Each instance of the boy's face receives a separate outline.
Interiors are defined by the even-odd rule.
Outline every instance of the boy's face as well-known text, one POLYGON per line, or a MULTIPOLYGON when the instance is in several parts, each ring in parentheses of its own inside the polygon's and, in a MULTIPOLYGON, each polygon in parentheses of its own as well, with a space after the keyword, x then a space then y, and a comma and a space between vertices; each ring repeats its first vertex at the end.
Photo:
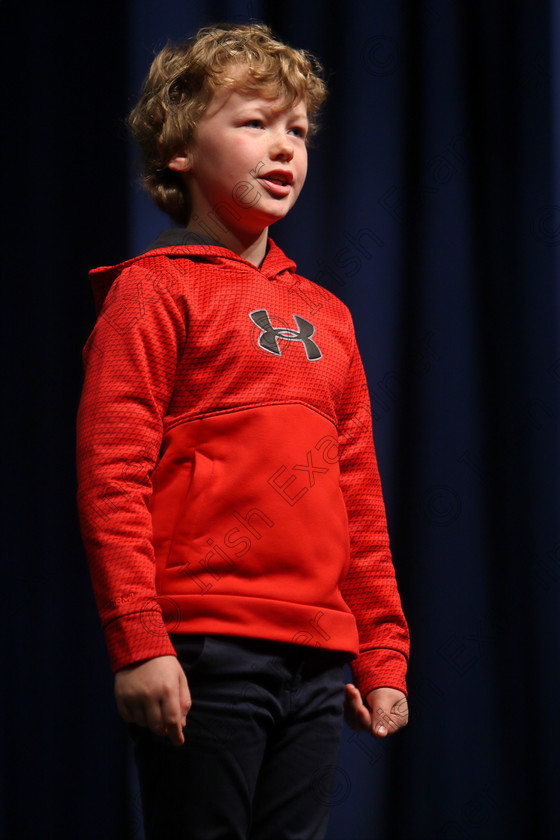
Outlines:
POLYGON ((299 101, 288 107, 282 98, 269 99, 256 92, 242 93, 230 88, 219 88, 200 120, 190 152, 174 158, 169 167, 185 174, 192 204, 191 220, 196 216, 203 221, 212 222, 212 212, 217 213, 224 224, 238 235, 258 235, 269 225, 285 216, 295 203, 305 180, 307 169, 307 150, 305 141, 308 125, 305 102, 299 101))

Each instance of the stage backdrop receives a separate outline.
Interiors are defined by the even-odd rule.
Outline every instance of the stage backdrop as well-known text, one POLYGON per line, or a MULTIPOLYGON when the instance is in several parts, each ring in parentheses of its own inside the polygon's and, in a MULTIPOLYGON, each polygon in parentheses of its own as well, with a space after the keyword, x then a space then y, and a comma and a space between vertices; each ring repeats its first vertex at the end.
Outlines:
POLYGON ((307 185, 291 216, 270 230, 278 244, 297 261, 299 271, 336 293, 352 312, 369 383, 375 437, 398 580, 412 638, 409 685, 411 714, 409 728, 383 744, 345 729, 333 793, 323 790, 318 767, 317 792, 332 803, 328 840, 551 840, 560 836, 558 722, 560 581, 558 391, 560 380, 558 257, 560 250, 560 17, 558 2, 523 3, 516 0, 432 0, 428 3, 373 0, 334 5, 316 2, 83 2, 75 10, 52 3, 6 11, 4 205, 10 220, 4 249, 2 451, 3 496, 2 681, 1 837, 141 840, 143 833, 137 783, 125 728, 115 709, 110 671, 77 526, 74 467, 75 418, 81 383, 81 350, 95 319, 87 268, 119 261, 146 247, 168 222, 138 189, 123 121, 154 53, 168 38, 183 39, 208 22, 263 20, 290 43, 315 53, 325 65, 330 96, 311 158, 307 185))

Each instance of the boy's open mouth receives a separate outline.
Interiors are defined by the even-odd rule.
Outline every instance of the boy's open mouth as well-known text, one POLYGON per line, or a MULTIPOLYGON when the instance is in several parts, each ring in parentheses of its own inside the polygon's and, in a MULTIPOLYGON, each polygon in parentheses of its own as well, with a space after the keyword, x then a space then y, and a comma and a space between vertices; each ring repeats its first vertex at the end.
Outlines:
POLYGON ((293 182, 293 176, 291 172, 284 172, 274 171, 260 176, 259 179, 270 194, 281 196, 287 195, 290 191, 291 186, 293 182))

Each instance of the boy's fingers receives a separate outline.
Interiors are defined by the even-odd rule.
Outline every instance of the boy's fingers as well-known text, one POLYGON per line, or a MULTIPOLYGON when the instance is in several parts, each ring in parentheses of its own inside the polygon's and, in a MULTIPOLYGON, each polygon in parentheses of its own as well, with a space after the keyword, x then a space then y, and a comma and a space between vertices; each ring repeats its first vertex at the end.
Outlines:
POLYGON ((378 707, 372 715, 372 734, 378 737, 385 737, 393 731, 396 727, 387 711, 382 707, 378 707))
POLYGON ((118 710, 125 722, 144 726, 148 725, 147 719, 143 705, 139 703, 125 701, 118 698, 117 703, 118 710))
POLYGON ((404 697, 396 703, 392 711, 393 718, 399 728, 407 725, 409 717, 408 701, 406 697, 404 697))
POLYGON ((369 730, 371 724, 371 720, 369 711, 363 703, 360 693, 356 687, 351 684, 346 684, 345 718, 348 725, 355 730, 369 730))
POLYGON ((166 725, 163 730, 162 734, 169 737, 170 741, 177 746, 181 746, 184 742, 184 737, 181 724, 178 720, 176 722, 166 725))
POLYGON ((408 723, 408 710, 405 699, 404 704, 396 705, 391 708, 380 706, 376 709, 373 715, 372 733, 378 737, 384 737, 395 732, 408 723))
POLYGON ((144 711, 146 723, 145 724, 150 730, 156 734, 161 735, 165 734, 166 724, 162 704, 155 698, 146 703, 144 707, 144 711))
POLYGON ((358 689, 352 684, 346 684, 346 700, 350 703, 357 708, 363 706, 362 698, 358 689))
POLYGON ((173 744, 180 745, 184 743, 184 738, 182 730, 182 712, 180 706, 179 686, 177 684, 177 691, 163 698, 161 702, 161 716, 163 727, 163 734, 168 736, 173 744))
POLYGON ((182 726, 186 726, 186 717, 192 704, 190 692, 188 685, 187 679, 183 670, 181 669, 179 676, 180 709, 182 718, 182 726))
POLYGON ((372 720, 371 731, 374 736, 383 738, 394 733, 407 724, 408 720, 408 705, 406 696, 401 690, 389 688, 379 688, 371 691, 367 697, 367 703, 372 712, 372 720))

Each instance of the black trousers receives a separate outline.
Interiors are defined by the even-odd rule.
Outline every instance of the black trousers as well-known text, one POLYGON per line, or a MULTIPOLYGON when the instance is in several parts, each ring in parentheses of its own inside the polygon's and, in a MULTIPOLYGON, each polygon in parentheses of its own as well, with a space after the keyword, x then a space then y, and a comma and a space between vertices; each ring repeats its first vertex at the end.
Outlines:
POLYGON ((139 776, 146 840, 320 840, 325 836, 343 719, 345 654, 310 647, 236 637, 174 635, 172 640, 188 679, 192 702, 184 732, 185 743, 179 747, 144 727, 129 724, 139 776))

